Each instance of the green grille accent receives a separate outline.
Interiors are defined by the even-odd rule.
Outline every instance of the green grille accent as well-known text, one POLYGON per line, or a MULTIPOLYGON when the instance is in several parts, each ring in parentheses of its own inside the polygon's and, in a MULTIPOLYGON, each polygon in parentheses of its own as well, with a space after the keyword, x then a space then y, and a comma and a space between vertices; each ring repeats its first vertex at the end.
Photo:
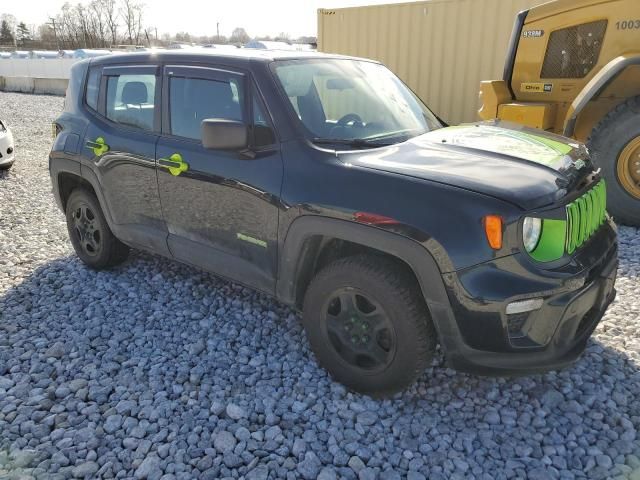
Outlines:
POLYGON ((570 204, 566 206, 567 219, 566 252, 571 254, 588 240, 604 222, 606 218, 606 186, 603 179, 596 186, 570 204))
POLYGON ((561 258, 565 253, 572 254, 589 239, 606 220, 606 186, 603 179, 598 184, 573 202, 566 206, 566 220, 543 219, 541 236, 537 246, 529 255, 538 262, 549 262, 561 258))

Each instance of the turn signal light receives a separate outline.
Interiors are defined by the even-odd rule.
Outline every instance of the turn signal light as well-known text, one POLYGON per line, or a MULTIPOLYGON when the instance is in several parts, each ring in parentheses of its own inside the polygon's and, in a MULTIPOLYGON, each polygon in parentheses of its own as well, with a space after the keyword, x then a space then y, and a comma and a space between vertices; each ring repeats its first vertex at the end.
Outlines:
POLYGON ((497 250, 502 249, 502 240, 503 234, 502 217, 495 215, 488 215, 484 217, 484 224, 485 232, 488 242, 492 249, 497 250))

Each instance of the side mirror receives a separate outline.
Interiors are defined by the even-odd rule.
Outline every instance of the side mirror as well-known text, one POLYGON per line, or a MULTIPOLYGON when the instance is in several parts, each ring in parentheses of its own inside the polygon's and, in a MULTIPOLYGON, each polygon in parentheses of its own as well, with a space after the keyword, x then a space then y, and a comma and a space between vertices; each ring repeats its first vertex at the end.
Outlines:
POLYGON ((220 150, 238 150, 245 149, 248 144, 248 127, 242 122, 233 120, 219 119, 204 119, 201 124, 201 137, 204 148, 220 150))

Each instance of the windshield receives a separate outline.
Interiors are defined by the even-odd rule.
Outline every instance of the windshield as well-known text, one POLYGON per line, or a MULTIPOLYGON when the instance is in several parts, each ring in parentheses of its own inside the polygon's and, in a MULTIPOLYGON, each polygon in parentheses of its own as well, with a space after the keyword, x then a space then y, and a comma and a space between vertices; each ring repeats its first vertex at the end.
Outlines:
POLYGON ((355 146, 373 144, 389 144, 399 142, 441 127, 437 117, 392 72, 382 65, 373 62, 344 59, 306 59, 274 62, 275 73, 300 120, 313 136, 315 141, 327 143, 351 143, 355 146))

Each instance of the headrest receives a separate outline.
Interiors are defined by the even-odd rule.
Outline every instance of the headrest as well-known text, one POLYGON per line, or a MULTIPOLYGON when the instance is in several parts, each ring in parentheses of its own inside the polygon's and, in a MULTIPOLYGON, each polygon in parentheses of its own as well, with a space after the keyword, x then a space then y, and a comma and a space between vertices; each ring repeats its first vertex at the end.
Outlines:
POLYGON ((300 97, 308 94, 313 79, 310 71, 306 71, 296 66, 285 66, 278 68, 278 75, 281 82, 288 97, 300 97))
POLYGON ((137 82, 132 82, 126 83, 123 88, 122 95, 122 102, 125 104, 142 104, 147 102, 148 96, 147 87, 145 83, 135 81, 137 82))

